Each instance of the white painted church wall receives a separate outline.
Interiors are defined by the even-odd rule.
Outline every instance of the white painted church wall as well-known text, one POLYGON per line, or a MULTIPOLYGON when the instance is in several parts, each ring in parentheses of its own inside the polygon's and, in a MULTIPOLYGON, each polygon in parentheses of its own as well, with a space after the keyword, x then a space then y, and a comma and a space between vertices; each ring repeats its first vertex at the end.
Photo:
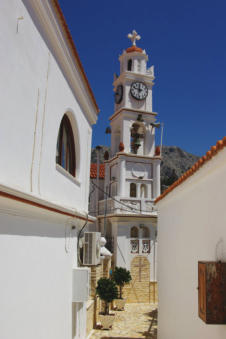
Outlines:
POLYGON ((45 42, 46 37, 44 32, 37 29, 32 18, 28 12, 22 1, 9 1, 3 0, 0 5, 1 35, 1 48, 2 52, 0 56, 1 72, 0 90, 2 94, 1 99, 1 119, 0 134, 1 138, 0 149, 2 162, 1 181, 5 184, 10 186, 69 207, 75 207, 79 210, 87 210, 89 184, 90 150, 92 130, 85 111, 81 108, 80 101, 85 98, 76 97, 70 88, 69 84, 45 42), (58 133, 62 116, 69 111, 73 121, 75 137, 79 142, 76 148, 77 160, 77 168, 76 181, 56 170, 56 146, 58 133), (20 16, 24 18, 19 20, 20 16))
POLYGON ((198 316, 198 261, 215 261, 219 260, 226 261, 226 230, 225 226, 226 216, 225 202, 226 182, 226 149, 224 148, 201 168, 189 178, 157 204, 159 212, 158 229, 158 265, 159 299, 158 339, 202 339, 224 339, 226 335, 226 325, 206 325, 198 316))
MULTIPOLYGON (((72 326, 73 322, 72 317, 72 267, 77 267, 77 230, 71 230, 71 224, 68 217, 58 216, 54 213, 48 212, 16 202, 1 198, 0 227, 0 264, 1 270, 0 289, 1 293, 0 332, 0 337, 6 339, 16 338, 21 339, 27 338, 38 339, 42 338, 67 339, 72 338, 72 326)), ((77 334, 73 338, 79 338, 79 332, 84 339, 85 316, 80 316, 77 325, 77 334)), ((74 223, 75 227, 77 223, 75 219, 74 223)))
MULTIPOLYGON (((51 2, 38 0, 10 1, 4 0, 0 2, 1 50, 0 58, 1 70, 1 78, 0 82, 1 102, 0 148, 1 156, 1 183, 10 188, 39 197, 48 202, 53 202, 63 207, 76 209, 81 213, 88 210, 89 178, 92 124, 95 119, 94 114, 91 119, 84 103, 92 105, 87 99, 87 93, 75 94, 69 79, 61 68, 63 64, 70 69, 78 66, 66 64, 59 40, 54 47, 60 54, 52 55, 45 29, 46 22, 42 14, 38 20, 29 4, 50 4, 51 2), (63 115, 68 112, 78 143, 76 153, 78 155, 76 180, 56 168, 56 143, 61 120, 63 115)), ((72 332, 72 310, 75 305, 72 304, 72 268, 77 265, 76 231, 70 233, 67 226, 69 217, 60 217, 58 213, 46 212, 41 209, 5 199, 1 199, 0 230, 0 264, 1 270, 0 289, 1 293, 0 312, 0 338, 9 339, 15 338, 20 339, 30 338, 35 339, 45 338, 52 339, 85 338, 85 305, 80 305, 77 314, 77 333, 72 332)), ((76 219, 74 225, 85 223, 76 219)), ((81 77, 77 84, 82 85, 83 81, 81 77)), ((49 35, 54 34, 51 30, 47 30, 49 35)))

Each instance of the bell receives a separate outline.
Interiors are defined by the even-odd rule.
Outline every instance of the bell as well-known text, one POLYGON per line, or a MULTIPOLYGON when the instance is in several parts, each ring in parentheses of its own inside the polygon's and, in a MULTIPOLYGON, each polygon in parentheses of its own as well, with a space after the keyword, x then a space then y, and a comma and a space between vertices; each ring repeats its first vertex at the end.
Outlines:
POLYGON ((140 147, 141 145, 140 139, 136 139, 134 142, 134 146, 136 147, 140 147))
POLYGON ((139 114, 137 118, 137 121, 143 122, 144 121, 142 117, 142 114, 139 114))
POLYGON ((107 127, 105 131, 106 134, 111 134, 111 127, 107 127))
POLYGON ((140 137, 143 137, 144 135, 144 127, 143 126, 139 126, 137 131, 137 135, 138 133, 140 137))
POLYGON ((132 125, 132 129, 136 132, 140 126, 141 125, 137 122, 136 122, 132 125))
POLYGON ((132 126, 131 135, 135 137, 135 135, 139 135, 139 137, 143 137, 144 135, 144 127, 143 123, 139 122, 135 122, 132 126))
POLYGON ((109 160, 109 152, 107 151, 105 151, 104 156, 104 160, 109 160))

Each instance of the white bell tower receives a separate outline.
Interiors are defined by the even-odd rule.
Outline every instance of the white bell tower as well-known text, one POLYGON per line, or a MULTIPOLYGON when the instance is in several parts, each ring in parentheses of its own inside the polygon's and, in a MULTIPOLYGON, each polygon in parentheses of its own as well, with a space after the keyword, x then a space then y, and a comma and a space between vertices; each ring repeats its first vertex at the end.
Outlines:
POLYGON ((114 113, 110 118, 111 130, 111 158, 106 161, 106 173, 105 188, 112 186, 111 193, 122 198, 145 198, 149 200, 148 209, 144 201, 142 203, 142 211, 150 211, 150 207, 155 198, 160 194, 160 163, 161 161, 159 149, 156 152, 155 143, 156 113, 152 111, 152 88, 154 84, 154 67, 147 68, 148 56, 145 51, 136 46, 136 41, 142 38, 134 31, 127 36, 132 42, 132 46, 123 51, 119 58, 120 64, 120 76, 115 75, 113 84, 115 100, 114 113))
POLYGON ((113 254, 114 265, 131 270, 132 278, 131 286, 127 289, 128 295, 128 302, 155 302, 157 278, 156 270, 157 266, 157 213, 154 207, 154 201, 160 193, 160 165, 161 161, 160 148, 155 146, 155 130, 160 124, 156 122, 157 113, 153 112, 152 105, 152 90, 154 83, 154 67, 147 68, 148 57, 145 51, 136 46, 136 41, 142 38, 134 31, 128 35, 132 42, 132 46, 126 49, 119 58, 120 64, 120 76, 115 75, 113 84, 115 101, 114 112, 110 118, 111 130, 111 154, 105 153, 105 175, 104 200, 99 200, 98 219, 98 227, 107 239, 107 247, 113 254))

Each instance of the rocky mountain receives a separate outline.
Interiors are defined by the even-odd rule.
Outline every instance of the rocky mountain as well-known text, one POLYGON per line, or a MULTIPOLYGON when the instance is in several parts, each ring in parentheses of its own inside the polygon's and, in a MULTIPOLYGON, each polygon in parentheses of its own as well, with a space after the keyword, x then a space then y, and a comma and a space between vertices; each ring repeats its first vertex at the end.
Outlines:
MULTIPOLYGON (((163 146, 162 151, 161 175, 161 190, 162 192, 175 181, 195 163, 199 158, 199 156, 194 155, 187 152, 176 146, 163 146)), ((101 146, 102 148, 100 151, 100 163, 104 163, 104 155, 105 151, 109 151, 110 148, 106 146, 101 146)), ((91 162, 96 164, 97 158, 97 151, 93 147, 91 155, 91 162)))
POLYGON ((192 166, 199 158, 199 156, 194 155, 187 152, 176 146, 163 146, 162 151, 161 175, 161 190, 162 192, 174 182, 185 172, 192 167, 192 166))

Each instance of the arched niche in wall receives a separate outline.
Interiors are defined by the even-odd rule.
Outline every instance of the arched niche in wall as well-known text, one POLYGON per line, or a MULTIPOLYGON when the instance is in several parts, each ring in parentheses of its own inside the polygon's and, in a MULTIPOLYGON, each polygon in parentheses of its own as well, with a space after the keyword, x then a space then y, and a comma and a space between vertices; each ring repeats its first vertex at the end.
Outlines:
POLYGON ((133 226, 130 231, 130 237, 133 238, 138 238, 139 232, 138 228, 135 226, 133 226))
POLYGON ((130 197, 137 197, 137 187, 136 183, 130 183, 130 197))
POLYGON ((148 228, 149 227, 144 226, 140 226, 140 234, 141 238, 149 238, 150 236, 150 232, 148 228))

